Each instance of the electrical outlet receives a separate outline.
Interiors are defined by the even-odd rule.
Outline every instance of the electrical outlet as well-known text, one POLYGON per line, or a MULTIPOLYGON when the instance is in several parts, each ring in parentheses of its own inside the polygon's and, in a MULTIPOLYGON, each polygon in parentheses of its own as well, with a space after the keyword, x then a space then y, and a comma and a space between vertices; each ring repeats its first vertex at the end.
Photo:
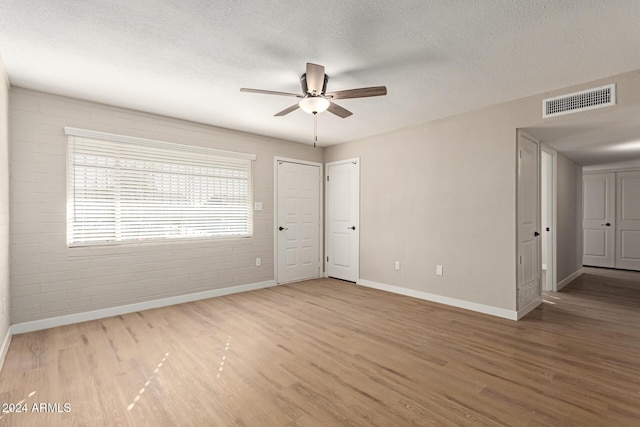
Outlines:
POLYGON ((261 266, 261 258, 256 258, 255 263, 256 266, 261 266))
POLYGON ((396 270, 400 270, 400 263, 399 261, 395 261, 395 268, 396 270))
POLYGON ((436 275, 441 276, 443 276, 443 266, 441 265, 436 265, 436 275))

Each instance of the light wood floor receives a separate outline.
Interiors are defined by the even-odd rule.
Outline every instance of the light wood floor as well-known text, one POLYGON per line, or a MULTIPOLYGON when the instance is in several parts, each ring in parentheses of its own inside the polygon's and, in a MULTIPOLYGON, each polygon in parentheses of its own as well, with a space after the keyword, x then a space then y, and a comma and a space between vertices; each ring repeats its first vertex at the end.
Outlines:
POLYGON ((590 271, 558 293, 545 293, 545 303, 518 323, 331 280, 315 280, 78 324, 14 337, 0 377, 0 402, 25 402, 31 411, 33 403, 70 403, 71 413, 1 413, 0 425, 21 426, 85 425, 90 426, 275 426, 298 425, 318 426, 491 425, 522 426, 639 426, 640 418, 640 275, 612 278, 590 271))

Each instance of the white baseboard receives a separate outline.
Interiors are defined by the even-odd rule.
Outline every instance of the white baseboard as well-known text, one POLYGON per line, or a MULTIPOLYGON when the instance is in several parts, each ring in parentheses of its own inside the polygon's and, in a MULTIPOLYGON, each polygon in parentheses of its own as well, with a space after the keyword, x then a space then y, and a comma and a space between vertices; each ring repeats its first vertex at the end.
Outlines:
POLYGON ((403 295, 425 300, 465 309, 495 316, 511 320, 517 320, 518 313, 515 311, 457 299, 438 295, 416 290, 409 289, 396 286, 379 283, 363 279, 359 279, 357 284, 372 288, 403 295))
POLYGON ((580 269, 570 275, 557 284, 557 291, 559 291, 565 286, 572 281, 584 273, 584 268, 580 268, 580 269))
POLYGON ((0 348, 0 371, 2 370, 3 364, 10 345, 12 336, 12 329, 13 328, 9 327, 3 340, 2 345, 0 348))
POLYGON ((517 320, 521 319, 536 308, 541 304, 542 304, 542 296, 540 296, 527 305, 523 308, 517 311, 517 320))
POLYGON ((275 280, 270 280, 256 283, 229 287, 159 299, 126 305, 115 307, 45 319, 16 324, 11 327, 12 334, 18 334, 31 332, 66 325, 99 319, 151 309, 211 298, 270 287, 276 285, 275 280))

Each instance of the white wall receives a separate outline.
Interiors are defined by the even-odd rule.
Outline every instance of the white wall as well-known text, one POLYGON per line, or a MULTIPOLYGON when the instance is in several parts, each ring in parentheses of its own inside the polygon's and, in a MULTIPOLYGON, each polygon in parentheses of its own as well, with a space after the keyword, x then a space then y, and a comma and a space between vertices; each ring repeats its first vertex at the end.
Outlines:
MULTIPOLYGON (((618 109, 640 104, 640 73, 632 72, 486 108, 365 139, 328 147, 325 151, 325 162, 360 156, 361 160, 361 243, 360 278, 367 281, 438 296, 432 299, 449 299, 512 311, 516 311, 516 149, 516 128, 537 128, 542 125, 541 108, 543 99, 615 82, 620 95, 618 104, 610 109, 618 109), (435 264, 444 265, 444 276, 435 276, 435 264), (401 262, 401 271, 394 270, 394 259, 401 262)), ((576 255, 582 251, 576 235, 575 193, 571 193, 565 228, 569 236, 558 245, 561 268, 558 272, 559 281, 576 266, 576 255)), ((578 172, 565 163, 567 186, 575 188, 578 172)), ((546 119, 545 123, 562 123, 565 117, 546 119)), ((583 114, 586 119, 602 113, 595 110, 583 114)), ((559 221, 564 213, 558 212, 559 221)))
POLYGON ((9 83, 1 54, 0 57, 0 369, 10 341, 9 329, 10 301, 9 268, 9 193, 8 132, 8 105, 9 83))
POLYGON ((19 88, 12 88, 10 94, 11 164, 11 272, 12 324, 106 308, 179 295, 273 280, 273 157, 278 156, 314 161, 322 161, 322 149, 183 121, 19 88), (77 248, 66 248, 66 138, 63 132, 63 126, 68 126, 166 141, 257 154, 254 164, 254 200, 263 203, 263 211, 255 212, 254 238, 77 248), (262 266, 255 267, 255 257, 262 257, 262 266))
POLYGON ((557 249, 556 259, 557 263, 557 284, 561 282, 582 268, 582 167, 559 153, 557 159, 557 219, 558 223, 556 227, 557 249))
POLYGON ((526 109, 520 110, 501 105, 362 140, 330 147, 325 152, 325 162, 360 156, 361 160, 360 278, 367 281, 413 290, 512 311, 516 309, 515 217, 516 127, 526 109), (436 264, 443 264, 444 276, 435 276, 436 264), (400 260, 401 270, 394 270, 394 260, 400 260))

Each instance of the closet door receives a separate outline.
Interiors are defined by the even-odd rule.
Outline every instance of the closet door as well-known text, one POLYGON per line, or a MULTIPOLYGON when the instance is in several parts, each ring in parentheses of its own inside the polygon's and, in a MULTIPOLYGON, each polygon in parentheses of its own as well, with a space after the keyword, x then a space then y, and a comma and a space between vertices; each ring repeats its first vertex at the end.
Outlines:
POLYGON ((590 266, 614 268, 615 264, 615 185, 615 173, 598 173, 596 174, 584 174, 583 179, 583 244, 584 250, 583 265, 590 266))
POLYGON ((357 282, 359 275, 359 191, 360 187, 359 174, 359 159, 327 163, 326 198, 327 213, 326 217, 327 237, 327 276, 353 282, 357 282))
POLYGON ((616 209, 617 213, 616 230, 616 253, 615 268, 640 270, 640 171, 632 171, 630 172, 621 172, 617 173, 617 204, 616 209))

